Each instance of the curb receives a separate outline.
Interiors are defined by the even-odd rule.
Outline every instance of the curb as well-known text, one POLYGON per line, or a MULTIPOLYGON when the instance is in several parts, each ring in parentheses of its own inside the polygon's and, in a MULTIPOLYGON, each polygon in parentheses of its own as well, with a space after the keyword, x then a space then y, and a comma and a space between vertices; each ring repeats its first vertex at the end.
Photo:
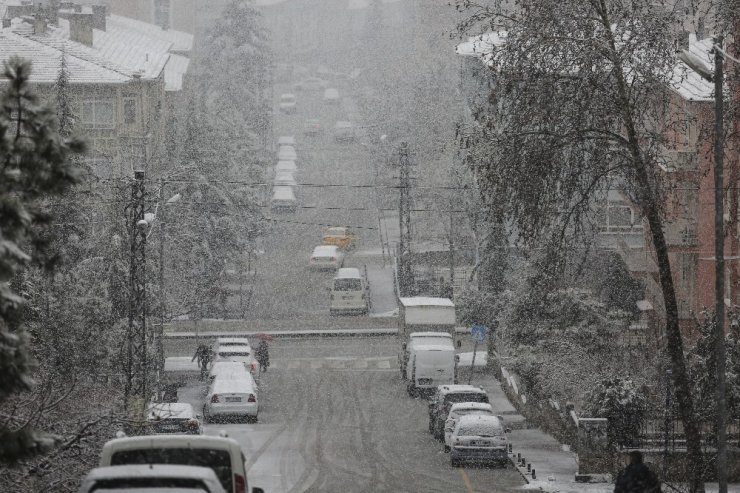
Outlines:
POLYGON ((273 331, 221 331, 191 332, 164 332, 164 339, 183 340, 201 338, 234 337, 252 337, 258 334, 265 334, 275 338, 300 338, 323 337, 384 337, 397 335, 399 329, 391 328, 380 328, 376 329, 337 329, 315 330, 295 330, 273 331))

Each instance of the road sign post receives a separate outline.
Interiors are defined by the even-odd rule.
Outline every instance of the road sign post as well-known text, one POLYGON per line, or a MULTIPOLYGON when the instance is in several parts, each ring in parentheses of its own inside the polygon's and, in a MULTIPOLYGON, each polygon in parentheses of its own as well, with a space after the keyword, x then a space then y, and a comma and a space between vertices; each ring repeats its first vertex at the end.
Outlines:
POLYGON ((474 341, 474 349, 471 364, 471 366, 468 383, 470 386, 472 379, 478 343, 484 341, 487 335, 488 329, 485 325, 475 325, 470 328, 471 335, 474 341))

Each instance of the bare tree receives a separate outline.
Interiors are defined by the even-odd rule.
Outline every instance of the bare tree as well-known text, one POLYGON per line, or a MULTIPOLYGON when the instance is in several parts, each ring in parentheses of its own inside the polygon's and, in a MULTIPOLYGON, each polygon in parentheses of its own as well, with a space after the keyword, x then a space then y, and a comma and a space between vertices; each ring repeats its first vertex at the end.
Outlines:
POLYGON ((469 0, 460 0, 457 7, 470 13, 468 20, 460 25, 461 32, 498 31, 502 42, 483 58, 490 64, 495 84, 484 112, 476 112, 488 156, 476 169, 483 194, 500 202, 508 212, 521 241, 529 245, 545 240, 549 245, 562 246, 583 235, 596 217, 597 203, 610 188, 620 188, 642 213, 649 227, 649 235, 656 258, 666 317, 666 348, 671 361, 677 402, 686 435, 692 492, 703 491, 703 460, 698 426, 688 379, 674 285, 663 226, 665 221, 658 164, 662 161, 664 137, 671 124, 669 91, 674 65, 674 33, 678 18, 668 1, 638 0, 539 0, 535 2, 511 2, 492 0, 481 6, 469 0))

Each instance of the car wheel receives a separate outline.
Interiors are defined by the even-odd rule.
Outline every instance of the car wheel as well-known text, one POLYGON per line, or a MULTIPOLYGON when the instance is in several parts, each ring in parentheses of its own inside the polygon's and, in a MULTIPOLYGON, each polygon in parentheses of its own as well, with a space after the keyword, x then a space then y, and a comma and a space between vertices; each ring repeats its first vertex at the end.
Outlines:
POLYGON ((449 453, 451 449, 450 446, 446 445, 444 447, 444 451, 445 453, 449 453))
POLYGON ((460 466, 460 465, 459 461, 455 459, 450 459, 451 467, 456 468, 460 466))

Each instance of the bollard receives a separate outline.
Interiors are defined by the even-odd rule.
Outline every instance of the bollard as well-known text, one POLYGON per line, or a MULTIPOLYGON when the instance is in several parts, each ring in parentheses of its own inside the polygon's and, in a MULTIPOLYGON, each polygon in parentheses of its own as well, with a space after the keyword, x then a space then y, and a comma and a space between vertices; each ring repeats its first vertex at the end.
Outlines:
POLYGON ((531 463, 528 463, 527 466, 527 471, 530 472, 531 472, 531 463))
POLYGON ((521 459, 521 465, 523 468, 526 464, 526 460, 523 456, 521 459))
POLYGON ((531 471, 531 477, 532 479, 536 479, 536 475, 534 467, 531 471))
POLYGON ((508 446, 508 451, 510 454, 513 453, 513 447, 511 443, 509 443, 508 446))
POLYGON ((521 462, 521 453, 517 453, 517 462, 521 462))

